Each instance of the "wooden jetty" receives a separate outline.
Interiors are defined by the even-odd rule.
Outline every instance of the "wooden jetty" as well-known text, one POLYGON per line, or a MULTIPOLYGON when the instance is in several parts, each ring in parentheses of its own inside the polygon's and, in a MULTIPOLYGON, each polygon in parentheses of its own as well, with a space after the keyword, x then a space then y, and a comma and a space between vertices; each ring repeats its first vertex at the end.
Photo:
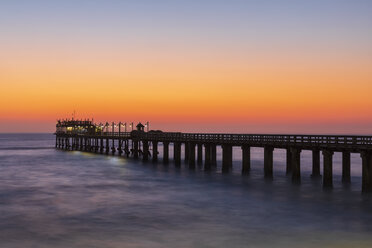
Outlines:
POLYGON ((142 158, 143 161, 158 162, 158 144, 163 143, 163 163, 169 163, 169 146, 173 144, 173 159, 175 166, 181 166, 181 148, 184 147, 184 158, 190 169, 194 169, 196 164, 204 164, 204 170, 208 171, 217 165, 216 156, 217 145, 222 148, 222 172, 227 173, 231 170, 233 158, 232 148, 237 146, 242 148, 242 174, 249 174, 251 161, 250 156, 251 147, 264 147, 264 178, 273 178, 273 150, 278 149, 286 149, 286 174, 292 177, 292 182, 298 185, 301 181, 300 155, 302 150, 312 150, 312 178, 321 177, 320 155, 323 154, 323 174, 322 179, 324 188, 332 188, 333 184, 332 168, 334 152, 342 152, 342 182, 346 184, 350 183, 351 153, 359 153, 362 159, 362 193, 372 193, 372 136, 315 135, 269 134, 233 134, 211 133, 185 133, 177 132, 145 131, 145 126, 139 123, 134 130, 133 123, 128 126, 133 130, 127 131, 127 123, 95 124, 90 120, 75 120, 58 120, 56 127, 56 148, 67 150, 76 150, 103 154, 122 155, 136 159, 142 158))

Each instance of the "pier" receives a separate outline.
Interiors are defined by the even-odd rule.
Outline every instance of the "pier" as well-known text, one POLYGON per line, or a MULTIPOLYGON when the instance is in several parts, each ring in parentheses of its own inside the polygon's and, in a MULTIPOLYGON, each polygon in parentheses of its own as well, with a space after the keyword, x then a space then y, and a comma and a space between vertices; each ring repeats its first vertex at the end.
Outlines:
POLYGON ((222 173, 229 173, 233 165, 233 147, 241 147, 242 153, 242 175, 249 174, 251 161, 250 152, 252 147, 260 147, 264 149, 264 161, 263 172, 264 178, 273 179, 273 149, 286 149, 286 174, 291 177, 294 184, 301 184, 301 166, 300 157, 303 150, 312 150, 312 178, 322 178, 322 188, 333 188, 333 158, 334 152, 342 152, 342 182, 346 184, 350 183, 351 153, 359 153, 362 160, 362 193, 372 193, 372 136, 314 135, 278 134, 238 134, 166 132, 150 130, 145 130, 145 126, 139 122, 135 128, 132 123, 128 126, 133 130, 127 131, 127 123, 95 124, 90 120, 58 120, 56 127, 56 148, 67 150, 75 150, 102 154, 123 156, 148 161, 158 162, 158 146, 161 142, 163 146, 163 163, 167 165, 170 161, 169 145, 173 145, 173 153, 172 160, 175 166, 181 166, 181 149, 184 149, 184 160, 188 165, 190 169, 195 169, 196 165, 201 165, 206 172, 217 166, 217 146, 222 147, 222 173), (319 156, 323 156, 323 175, 321 175, 321 161, 319 156))

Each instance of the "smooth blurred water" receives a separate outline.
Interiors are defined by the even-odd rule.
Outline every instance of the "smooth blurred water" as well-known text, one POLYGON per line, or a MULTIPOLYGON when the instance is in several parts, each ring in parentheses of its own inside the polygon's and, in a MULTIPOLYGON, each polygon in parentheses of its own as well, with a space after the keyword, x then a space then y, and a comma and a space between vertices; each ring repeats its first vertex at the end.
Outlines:
POLYGON ((234 170, 230 175, 221 174, 221 151, 218 150, 218 169, 207 174, 200 167, 193 171, 183 164, 181 169, 176 169, 172 163, 168 165, 148 163, 123 158, 77 152, 54 150, 54 136, 50 134, 0 134, 0 247, 109 247, 318 247, 372 247, 372 197, 361 195, 361 161, 358 154, 352 155, 352 185, 346 188, 340 183, 341 165, 341 155, 336 153, 334 161, 334 190, 323 191, 319 180, 311 180, 311 153, 304 151, 301 155, 302 185, 292 186, 290 178, 285 176, 285 153, 281 150, 274 150, 274 181, 263 180, 263 149, 252 149, 252 171, 250 176, 240 176, 241 150, 234 148, 234 170))

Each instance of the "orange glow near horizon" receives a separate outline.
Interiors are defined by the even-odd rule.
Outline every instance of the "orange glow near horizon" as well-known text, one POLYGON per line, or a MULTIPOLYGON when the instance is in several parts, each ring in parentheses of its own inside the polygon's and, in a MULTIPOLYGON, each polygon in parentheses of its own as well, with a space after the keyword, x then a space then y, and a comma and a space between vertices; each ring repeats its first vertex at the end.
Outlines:
POLYGON ((147 42, 125 37, 124 41, 100 39, 88 36, 67 38, 50 36, 26 40, 17 37, 16 42, 4 39, 4 45, 0 50, 0 132, 19 131, 52 131, 54 126, 49 127, 57 118, 69 118, 75 109, 78 118, 93 118, 98 121, 130 121, 145 120, 155 124, 155 128, 162 129, 161 123, 171 130, 195 130, 198 124, 212 127, 210 131, 221 130, 228 131, 235 127, 238 132, 290 132, 294 129, 304 133, 325 132, 356 133, 372 133, 372 64, 371 51, 335 37, 331 41, 315 40, 279 40, 262 42, 258 40, 246 44, 235 37, 225 37, 224 41, 189 36, 187 40, 157 36, 147 42), (16 125, 17 121, 31 124, 24 130, 16 125), (48 123, 48 127, 39 123, 48 123))

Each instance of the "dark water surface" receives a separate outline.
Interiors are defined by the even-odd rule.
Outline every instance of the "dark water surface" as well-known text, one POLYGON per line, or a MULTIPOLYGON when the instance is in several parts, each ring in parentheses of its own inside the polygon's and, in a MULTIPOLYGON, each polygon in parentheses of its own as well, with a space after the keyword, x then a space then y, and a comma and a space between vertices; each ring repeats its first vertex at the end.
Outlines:
MULTIPOLYGON (((372 247, 372 199, 361 195, 361 160, 358 154, 352 155, 352 186, 344 187, 341 183, 341 154, 334 153, 334 190, 323 192, 320 181, 310 179, 311 169, 311 153, 305 151, 301 154, 302 186, 293 186, 285 174, 285 153, 281 150, 274 150, 274 181, 263 180, 263 149, 252 149, 252 172, 250 176, 240 176, 241 150, 234 149, 234 171, 229 175, 220 174, 221 160, 215 172, 204 173, 201 168, 191 171, 184 165, 177 170, 171 162, 168 166, 115 157, 77 152, 67 152, 54 149, 54 136, 50 134, 0 134, 0 247, 109 247, 296 247, 372 247)), ((217 157, 221 159, 221 151, 217 157)))

